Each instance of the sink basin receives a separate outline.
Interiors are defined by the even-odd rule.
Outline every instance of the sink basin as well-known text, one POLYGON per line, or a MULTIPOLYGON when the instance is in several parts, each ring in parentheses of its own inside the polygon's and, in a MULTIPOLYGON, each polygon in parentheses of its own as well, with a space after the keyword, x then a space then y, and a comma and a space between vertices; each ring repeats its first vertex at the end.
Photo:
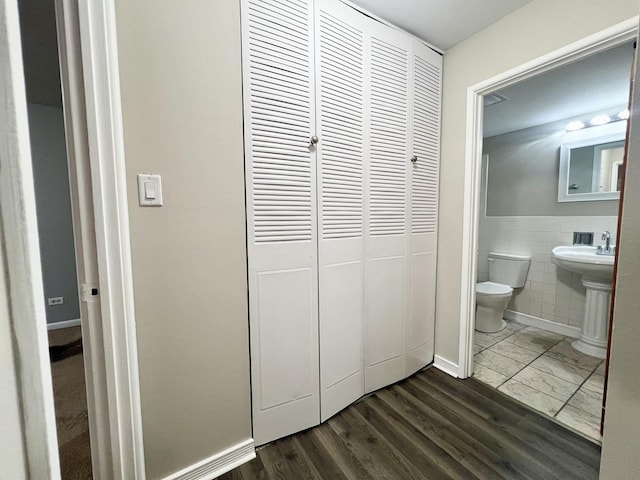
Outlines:
POLYGON ((613 268, 615 256, 611 255, 597 255, 597 247, 593 246, 559 246, 552 249, 552 262, 561 267, 571 271, 582 275, 587 280, 591 280, 611 284, 613 277, 613 268))

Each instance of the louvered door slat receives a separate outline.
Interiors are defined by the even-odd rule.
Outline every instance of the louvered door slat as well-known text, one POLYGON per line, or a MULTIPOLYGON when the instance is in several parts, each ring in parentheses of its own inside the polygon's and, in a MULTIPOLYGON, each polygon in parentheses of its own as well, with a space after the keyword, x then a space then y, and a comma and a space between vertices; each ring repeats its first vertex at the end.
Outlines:
POLYGON ((370 172, 369 194, 371 205, 369 212, 369 231, 371 236, 384 235, 399 235, 405 233, 406 200, 408 91, 408 52, 378 38, 373 38, 371 42, 371 85, 370 89, 371 121, 370 172))
POLYGON ((362 209, 363 109, 363 48, 362 33, 350 27, 327 11, 321 9, 319 16, 319 101, 319 126, 322 132, 321 159, 322 165, 320 182, 321 210, 322 238, 350 238, 362 235, 362 209), (354 195, 359 204, 358 210, 350 212, 348 216, 343 216, 344 207, 353 208, 354 195), (338 194, 342 192, 348 194, 350 201, 345 205, 342 198, 338 194), (334 193, 329 197, 322 196, 325 189, 334 193), (359 168, 352 167, 359 164, 359 168))
POLYGON ((273 215, 266 216, 261 209, 254 212, 255 242, 273 242, 272 227, 278 226, 278 241, 286 241, 290 232, 289 241, 312 240, 312 223, 310 214, 303 228, 291 222, 286 202, 278 200, 294 187, 297 192, 298 202, 305 202, 311 212, 312 194, 312 166, 307 142, 310 135, 311 101, 311 84, 309 74, 309 61, 308 12, 304 2, 292 2, 289 8, 282 8, 282 2, 270 1, 249 1, 249 74, 251 81, 250 103, 252 124, 251 136, 252 156, 251 163, 253 194, 261 196, 262 205, 273 199, 270 210, 273 215), (275 133, 276 128, 280 130, 280 134, 275 133))
POLYGON ((439 97, 440 87, 440 74, 438 69, 421 56, 413 55, 414 81, 413 152, 419 159, 413 169, 412 176, 411 215, 411 233, 435 233, 437 226, 437 209, 438 197, 439 139, 440 107, 439 97))
POLYGON ((319 392, 317 274, 317 214, 314 154, 309 147, 309 140, 315 129, 312 18, 311 0, 242 0, 247 215, 252 388, 253 429, 256 443, 261 444, 315 425, 319 422, 319 392))

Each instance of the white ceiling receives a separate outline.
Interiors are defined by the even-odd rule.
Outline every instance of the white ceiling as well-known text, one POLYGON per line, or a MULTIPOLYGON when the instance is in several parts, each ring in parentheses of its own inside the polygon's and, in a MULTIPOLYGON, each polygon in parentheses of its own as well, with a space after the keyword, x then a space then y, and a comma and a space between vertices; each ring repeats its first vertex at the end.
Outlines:
POLYGON ((580 115, 600 111, 607 114, 617 113, 616 108, 628 104, 632 62, 634 54, 632 42, 608 50, 525 80, 496 92, 508 100, 485 108, 484 125, 484 136, 488 137, 547 123, 577 117, 581 121, 580 115))
POLYGON ((373 14, 421 38, 436 47, 444 51, 488 26, 521 7, 532 0, 376 0, 351 0, 353 4, 359 5, 373 14))

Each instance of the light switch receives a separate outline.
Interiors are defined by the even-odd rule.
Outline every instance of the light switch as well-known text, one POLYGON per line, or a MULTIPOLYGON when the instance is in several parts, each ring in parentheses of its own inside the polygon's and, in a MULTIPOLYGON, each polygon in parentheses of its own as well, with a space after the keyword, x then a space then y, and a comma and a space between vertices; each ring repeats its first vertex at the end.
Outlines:
POLYGON ((155 184, 152 182, 144 182, 145 190, 145 199, 148 200, 155 200, 156 198, 156 193, 155 184))
POLYGON ((143 174, 138 174, 138 180, 139 202, 140 206, 163 206, 162 186, 161 177, 160 175, 143 174))

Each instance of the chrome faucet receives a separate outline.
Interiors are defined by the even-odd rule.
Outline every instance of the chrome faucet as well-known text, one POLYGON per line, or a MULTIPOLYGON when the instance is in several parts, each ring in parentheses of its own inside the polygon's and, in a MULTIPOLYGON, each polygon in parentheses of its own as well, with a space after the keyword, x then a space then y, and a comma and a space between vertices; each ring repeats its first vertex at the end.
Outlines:
POLYGON ((601 255, 615 255, 615 245, 613 248, 610 244, 611 234, 609 231, 604 231, 601 238, 605 241, 605 244, 598 247, 597 253, 601 255))

